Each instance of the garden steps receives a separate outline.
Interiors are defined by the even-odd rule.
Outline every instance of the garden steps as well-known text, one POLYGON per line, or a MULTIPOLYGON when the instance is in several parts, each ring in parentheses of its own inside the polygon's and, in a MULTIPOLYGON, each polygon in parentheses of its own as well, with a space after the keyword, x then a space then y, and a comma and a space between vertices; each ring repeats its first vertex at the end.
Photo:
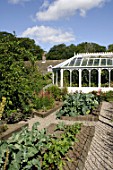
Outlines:
MULTIPOLYGON (((103 102, 102 105, 101 111, 100 113, 99 120, 96 125, 95 128, 95 132, 91 145, 90 150, 88 154, 87 159, 85 163, 84 169, 82 170, 113 170, 113 103, 103 102)), ((78 170, 80 170, 79 168, 78 170)))

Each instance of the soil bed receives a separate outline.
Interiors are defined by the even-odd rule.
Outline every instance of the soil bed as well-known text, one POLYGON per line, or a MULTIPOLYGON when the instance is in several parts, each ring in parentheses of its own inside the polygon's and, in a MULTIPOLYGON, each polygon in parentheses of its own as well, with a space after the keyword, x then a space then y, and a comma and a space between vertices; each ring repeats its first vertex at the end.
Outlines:
POLYGON ((54 108, 50 109, 46 111, 40 110, 41 111, 36 111, 36 109, 33 113, 33 115, 35 115, 43 118, 47 117, 47 116, 61 108, 63 104, 63 102, 56 102, 54 108))
MULTIPOLYGON (((72 147, 72 149, 70 149, 63 159, 64 161, 64 163, 63 170, 74 170, 78 168, 79 169, 83 169, 85 161, 87 157, 87 156, 90 146, 93 136, 94 136, 95 128, 94 126, 82 126, 80 131, 76 136, 77 140, 72 147)), ((56 125, 57 124, 50 124, 52 125, 48 126, 47 131, 48 134, 57 134, 59 138, 59 136, 60 134, 64 132, 59 131, 55 131, 56 125)))
POLYGON ((9 136, 10 138, 12 134, 21 130, 23 129, 21 128, 28 126, 28 123, 24 123, 20 124, 14 123, 16 124, 7 124, 8 129, 6 131, 1 133, 0 136, 0 140, 5 140, 9 138, 9 136))

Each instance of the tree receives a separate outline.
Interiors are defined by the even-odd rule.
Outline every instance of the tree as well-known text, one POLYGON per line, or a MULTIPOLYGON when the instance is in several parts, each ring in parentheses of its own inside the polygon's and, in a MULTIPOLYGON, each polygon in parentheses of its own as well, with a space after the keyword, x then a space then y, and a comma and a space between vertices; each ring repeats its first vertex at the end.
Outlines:
MULTIPOLYGON (((3 43, 12 42, 12 44, 17 43, 17 48, 18 46, 19 50, 16 50, 12 52, 16 54, 17 52, 17 55, 22 53, 20 52, 26 50, 28 52, 32 54, 33 58, 34 58, 35 56, 36 60, 40 60, 42 57, 42 55, 44 51, 40 46, 36 45, 34 40, 29 38, 17 38, 15 32, 14 33, 14 34, 9 33, 5 32, 0 32, 0 43, 3 43)), ((23 52, 24 55, 22 56, 24 61, 28 61, 29 60, 28 56, 29 56, 25 51, 25 55, 23 52)), ((14 49, 8 49, 12 51, 14 49)))
POLYGON ((39 50, 41 49, 35 45, 34 40, 32 40, 25 38, 17 38, 13 35, 9 33, 3 32, 0 35, 1 39, 0 40, 0 102, 3 96, 4 97, 6 98, 5 112, 4 110, 3 117, 1 117, 5 119, 9 122, 13 122, 18 121, 25 117, 27 117, 30 113, 31 115, 31 110, 34 106, 38 97, 38 95, 36 96, 43 87, 45 85, 47 85, 47 81, 43 80, 43 75, 40 74, 38 70, 35 66, 35 62, 37 58, 35 54, 35 50, 33 52, 33 49, 39 50), (24 60, 26 59, 29 60, 30 65, 26 65, 24 60))
POLYGON ((108 45, 108 50, 109 52, 113 52, 113 44, 109 44, 111 45, 108 45))
POLYGON ((106 47, 102 46, 99 45, 95 43, 84 42, 82 43, 77 45, 77 53, 88 53, 101 52, 105 52, 106 51, 106 47))
POLYGON ((24 65, 23 55, 27 55, 30 60, 31 58, 32 64, 33 62, 33 58, 32 54, 24 49, 19 47, 18 42, 14 41, 8 41, 5 43, 0 43, 0 97, 5 96, 7 100, 6 106, 5 108, 7 112, 11 110, 12 113, 12 110, 18 110, 18 109, 24 112, 27 112, 28 106, 28 99, 31 95, 31 89, 29 85, 29 80, 27 77, 27 75, 28 77, 26 68, 24 65))
POLYGON ((75 52, 76 54, 77 48, 74 44, 70 44, 72 45, 66 47, 66 57, 67 59, 73 57, 74 55, 75 52))
POLYGON ((65 54, 66 46, 65 44, 58 44, 60 45, 56 45, 52 47, 49 51, 46 56, 47 56, 47 59, 53 60, 57 60, 64 59, 65 58, 65 54))
POLYGON ((16 39, 15 35, 12 34, 7 32, 0 32, 0 42, 4 43, 8 41, 15 41, 16 39))
MULTIPOLYGON (((30 54, 31 52, 34 57, 35 55, 36 60, 38 60, 42 59, 42 55, 44 51, 45 50, 41 49, 41 47, 37 45, 36 45, 34 40, 29 38, 18 38, 19 42, 19 45, 22 49, 22 47, 25 48, 25 49, 30 51, 30 54)), ((26 61, 30 59, 28 57, 27 59, 27 55, 24 59, 26 61)))
POLYGON ((106 47, 104 46, 99 45, 95 43, 89 42, 84 42, 82 43, 81 43, 76 46, 73 44, 72 44, 68 46, 64 45, 66 44, 61 44, 53 46, 49 51, 47 54, 47 59, 54 60, 66 59, 70 58, 74 56, 74 53, 89 53, 100 52, 104 52, 106 51, 106 47))

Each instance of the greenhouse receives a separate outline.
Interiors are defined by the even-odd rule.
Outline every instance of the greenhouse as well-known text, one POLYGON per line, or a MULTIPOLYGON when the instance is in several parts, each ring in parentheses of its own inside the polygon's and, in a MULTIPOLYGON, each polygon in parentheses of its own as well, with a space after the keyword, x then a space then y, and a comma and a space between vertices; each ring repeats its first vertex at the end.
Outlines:
POLYGON ((52 68, 53 76, 53 84, 54 84, 62 88, 64 87, 68 87, 68 91, 71 92, 75 92, 76 90, 85 92, 89 92, 95 90, 101 89, 102 91, 106 91, 113 90, 113 53, 111 52, 106 52, 102 53, 89 53, 73 54, 75 55, 71 58, 57 65, 52 68))

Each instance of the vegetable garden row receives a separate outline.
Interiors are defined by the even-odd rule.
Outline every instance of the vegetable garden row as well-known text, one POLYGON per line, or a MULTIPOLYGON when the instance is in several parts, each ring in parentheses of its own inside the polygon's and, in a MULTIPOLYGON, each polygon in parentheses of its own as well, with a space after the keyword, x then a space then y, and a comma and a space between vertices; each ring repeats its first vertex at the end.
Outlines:
POLYGON ((40 131, 37 130, 39 124, 35 123, 33 126, 31 131, 28 130, 28 128, 25 128, 21 131, 16 134, 14 134, 11 138, 6 141, 0 141, 0 168, 6 170, 18 169, 19 170, 29 170, 33 169, 42 170, 50 170, 57 169, 61 170, 63 165, 63 159, 62 159, 75 142, 77 140, 75 136, 79 132, 81 128, 81 124, 76 124, 69 126, 63 125, 65 124, 60 124, 56 126, 56 130, 59 130, 63 132, 59 138, 56 136, 51 134, 47 134, 45 129, 44 129, 40 131))
MULTIPOLYGON (((67 126, 63 124, 59 124, 56 129, 57 130, 64 131, 61 134, 60 138, 54 135, 49 135, 47 134, 45 129, 39 131, 38 128, 39 123, 35 123, 37 124, 34 124, 31 131, 29 131, 27 127, 25 128, 21 131, 14 135, 6 141, 0 141, 0 168, 6 170, 19 169, 23 170, 26 169, 35 169, 42 170, 51 169, 49 170, 57 169, 61 170, 63 166, 63 158, 65 155, 76 141, 76 134, 80 131, 81 127, 81 124, 76 124, 69 126, 67 126)), ((94 92, 88 94, 80 93, 76 92, 75 94, 66 94, 64 98, 64 102, 62 107, 57 114, 57 118, 61 118, 61 116, 69 116, 74 117, 78 115, 83 115, 91 114, 92 110, 96 109, 99 105, 101 101, 106 99, 105 95, 94 92)), ((112 92, 111 95, 109 96, 112 96, 112 92)))

